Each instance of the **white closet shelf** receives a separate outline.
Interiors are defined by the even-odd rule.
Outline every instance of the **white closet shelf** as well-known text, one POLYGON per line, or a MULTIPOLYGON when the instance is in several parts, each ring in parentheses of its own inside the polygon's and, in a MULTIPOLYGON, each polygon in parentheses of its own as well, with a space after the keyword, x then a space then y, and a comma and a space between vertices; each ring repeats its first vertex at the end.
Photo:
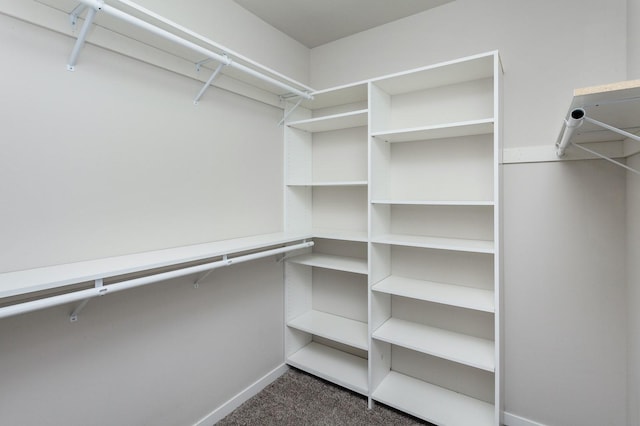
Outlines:
POLYGON ((467 57, 390 75, 370 80, 374 84, 390 95, 394 95, 425 90, 431 88, 444 86, 493 77, 494 69, 494 61, 497 56, 495 51, 467 57))
POLYGON ((383 293, 426 301, 469 309, 491 313, 495 312, 494 297, 494 291, 458 285, 413 279, 396 276, 391 275, 373 286, 372 290, 383 293))
POLYGON ((368 119, 368 110, 362 110, 352 111, 344 113, 302 120, 291 122, 287 124, 290 127, 312 133, 317 132, 322 132, 345 129, 349 128, 366 126, 368 119))
POLYGON ((367 260, 358 258, 332 255, 321 253, 310 253, 292 257, 287 259, 287 262, 292 263, 322 268, 361 274, 368 274, 367 260))
POLYGON ((297 183, 289 184, 286 186, 295 187, 303 187, 307 186, 314 187, 355 187, 353 186, 360 187, 366 186, 369 184, 365 179, 361 181, 341 181, 321 182, 301 183, 297 183))
POLYGON ((287 323, 288 326, 308 333, 363 350, 368 350, 368 328, 367 323, 362 322, 323 312, 313 310, 295 318, 287 323))
POLYGON ((373 332, 372 338, 430 355, 491 372, 495 372, 495 350, 493 341, 420 324, 395 318, 390 318, 373 332))
POLYGON ((372 204, 395 205, 410 205, 433 206, 495 206, 495 201, 477 200, 399 200, 381 199, 371 201, 372 204))
POLYGON ((311 342, 306 346, 302 348, 288 358, 287 363, 292 366, 308 372, 329 381, 366 396, 368 393, 368 364, 367 360, 356 356, 315 342, 311 342))
POLYGON ((311 234, 296 234, 275 233, 255 236, 160 250, 79 262, 4 273, 0 274, 0 298, 8 297, 57 288, 73 284, 93 281, 110 277, 166 267, 226 255, 265 248, 271 246, 290 243, 299 240, 311 238, 311 234))
POLYGON ((407 246, 410 247, 427 248, 456 251, 494 254, 495 250, 493 241, 455 238, 420 236, 400 234, 385 234, 372 239, 373 243, 407 246))
POLYGON ((327 239, 360 242, 368 242, 368 238, 367 231, 347 230, 340 229, 320 228, 313 228, 312 233, 313 237, 327 239))
POLYGON ((492 118, 450 123, 429 126, 374 132, 372 136, 390 143, 394 143, 431 140, 467 136, 472 136, 492 133, 494 121, 492 118))
POLYGON ((496 424, 494 416, 494 405, 420 380, 391 370, 372 394, 373 399, 433 423, 450 426, 491 426, 496 424))
POLYGON ((342 86, 335 87, 327 89, 314 91, 311 93, 314 98, 313 100, 303 100, 301 105, 306 108, 313 110, 368 101, 368 85, 366 81, 364 82, 358 82, 342 86))

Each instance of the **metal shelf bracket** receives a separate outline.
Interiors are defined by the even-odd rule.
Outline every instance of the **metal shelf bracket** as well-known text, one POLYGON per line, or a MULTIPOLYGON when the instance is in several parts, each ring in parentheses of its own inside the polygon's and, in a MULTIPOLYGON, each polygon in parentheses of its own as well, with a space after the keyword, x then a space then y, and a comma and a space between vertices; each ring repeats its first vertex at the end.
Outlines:
MULTIPOLYGON (((204 94, 208 88, 219 74, 222 71, 223 67, 230 65, 232 61, 226 55, 222 55, 224 59, 224 61, 220 63, 206 82, 200 91, 196 96, 194 100, 194 105, 197 105, 204 94)), ((196 63, 196 71, 200 71, 201 65, 213 59, 208 59, 196 63)))
POLYGON ((70 18, 73 29, 76 26, 78 17, 84 9, 88 9, 86 17, 77 39, 72 50, 67 66, 67 70, 74 71, 78 58, 80 52, 85 43, 89 30, 95 18, 97 11, 102 9, 104 2, 103 0, 93 0, 90 6, 83 2, 71 11, 70 18))
MULTIPOLYGON (((79 314, 84 308, 87 304, 91 298, 86 298, 79 303, 74 309, 70 315, 70 322, 77 322, 79 314)), ((94 283, 94 288, 99 289, 99 295, 103 295, 107 292, 107 288, 103 288, 103 279, 97 279, 94 283)))

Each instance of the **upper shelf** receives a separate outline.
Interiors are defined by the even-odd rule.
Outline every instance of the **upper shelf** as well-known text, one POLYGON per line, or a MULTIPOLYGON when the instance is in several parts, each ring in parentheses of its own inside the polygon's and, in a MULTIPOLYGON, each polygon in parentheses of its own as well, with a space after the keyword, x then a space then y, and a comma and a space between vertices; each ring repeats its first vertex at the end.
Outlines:
POLYGON ((321 132, 344 129, 363 126, 367 126, 368 114, 368 110, 364 109, 350 112, 296 121, 288 123, 288 126, 294 128, 308 132, 321 132))
POLYGON ((482 119, 469 121, 450 123, 439 125, 429 126, 378 132, 372 133, 372 136, 386 141, 392 143, 417 141, 439 139, 486 134, 493 133, 493 119, 482 119))
MULTIPOLYGON (((94 30, 91 31, 87 40, 98 45, 130 55, 137 56, 135 52, 128 51, 135 45, 139 46, 138 51, 153 50, 153 55, 169 55, 176 59, 204 66, 213 70, 220 62, 214 61, 203 63, 212 57, 202 53, 203 49, 228 58, 233 62, 233 66, 223 66, 221 74, 224 76, 278 96, 285 96, 292 93, 288 88, 309 94, 313 89, 275 70, 265 66, 179 24, 157 14, 129 0, 108 0, 101 9, 97 11, 94 22, 94 30), (201 49, 189 48, 175 40, 181 39, 201 49), (168 33, 175 38, 168 38, 162 35, 163 32, 168 33), (144 26, 137 25, 135 21, 143 21, 144 26), (125 42, 116 39, 124 37, 125 42)), ((37 2, 69 15, 79 4, 99 5, 102 0, 36 0, 37 2)), ((80 17, 73 31, 69 31, 74 35, 81 33, 80 29, 85 21, 80 17)), ((78 15, 85 17, 86 12, 78 15)), ((208 72, 203 77, 208 78, 208 72)))
MULTIPOLYGON (((571 134, 570 142, 576 144, 583 144, 605 142, 622 142, 628 139, 626 136, 596 124, 586 119, 587 118, 599 121, 620 130, 635 134, 640 133, 640 80, 632 80, 603 85, 584 88, 574 90, 574 95, 567 114, 567 120, 569 120, 573 112, 579 109, 584 111, 585 120, 580 120, 580 123, 571 134)), ((634 143, 622 144, 619 157, 626 157, 640 151, 640 144, 632 141, 634 143)), ((567 127, 566 121, 558 135, 557 144, 561 143, 567 127)))
POLYGON ((465 82, 493 77, 494 73, 495 61, 498 60, 497 52, 489 52, 456 60, 399 73, 372 80, 374 84, 390 95, 395 95, 465 82))

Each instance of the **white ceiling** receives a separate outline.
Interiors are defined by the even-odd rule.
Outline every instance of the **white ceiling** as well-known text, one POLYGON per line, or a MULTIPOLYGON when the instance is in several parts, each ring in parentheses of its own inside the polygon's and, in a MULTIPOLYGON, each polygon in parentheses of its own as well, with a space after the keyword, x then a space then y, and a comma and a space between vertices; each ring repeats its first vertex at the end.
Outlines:
POLYGON ((454 0, 233 0, 238 4, 271 25, 308 47, 312 48, 362 31, 445 4, 454 0))

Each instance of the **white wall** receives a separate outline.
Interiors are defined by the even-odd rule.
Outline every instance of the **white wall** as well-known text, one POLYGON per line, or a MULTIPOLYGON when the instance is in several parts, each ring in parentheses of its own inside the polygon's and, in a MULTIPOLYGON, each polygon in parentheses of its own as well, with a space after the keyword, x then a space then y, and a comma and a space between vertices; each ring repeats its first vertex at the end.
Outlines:
MULTIPOLYGON (((505 372, 505 411, 547 425, 626 425, 626 369, 625 200, 625 174, 600 160, 568 163, 513 164, 504 166, 505 372), (566 250, 566 260, 557 256, 566 250)), ((486 51, 499 49, 504 68, 504 147, 553 146, 575 88, 624 80, 627 74, 626 1, 548 1, 528 2, 504 0, 459 0, 431 10, 311 50, 311 85, 322 88, 486 51)))
MULTIPOLYGON (((628 349, 628 426, 640 425, 640 261, 640 223, 638 219, 640 215, 640 176, 627 172, 627 269, 628 291, 627 301, 628 315, 628 334, 629 338, 628 349)), ((640 170, 640 153, 627 160, 627 164, 637 170, 640 170)))
MULTIPOLYGON (((44 25, 53 16, 38 3, 4 0, 0 2, 0 41, 3 57, 0 127, 0 193, 3 201, 0 211, 0 272, 277 231, 282 230, 282 149, 281 109, 212 87, 197 107, 191 102, 202 84, 194 79, 87 44, 75 73, 67 72, 65 65, 73 43, 70 37, 1 14, 6 13, 44 25)), ((189 279, 179 279, 94 300, 83 310, 77 323, 69 323, 68 315, 74 306, 63 306, 0 320, 0 424, 34 425, 38 424, 99 425, 127 424, 192 425, 283 362, 283 300, 282 265, 269 258, 215 271, 197 290, 189 279)), ((242 38, 231 23, 216 26, 208 36, 224 36, 230 47, 248 56, 260 57, 267 50, 275 53, 280 71, 305 79, 309 54, 273 29, 227 0, 201 3, 207 14, 182 2, 175 19, 188 26, 191 19, 197 26, 221 12, 214 22, 224 21, 224 13, 231 12, 232 22, 242 27, 242 38)), ((62 23, 50 23, 53 28, 66 25, 66 15, 59 14, 62 23)))

